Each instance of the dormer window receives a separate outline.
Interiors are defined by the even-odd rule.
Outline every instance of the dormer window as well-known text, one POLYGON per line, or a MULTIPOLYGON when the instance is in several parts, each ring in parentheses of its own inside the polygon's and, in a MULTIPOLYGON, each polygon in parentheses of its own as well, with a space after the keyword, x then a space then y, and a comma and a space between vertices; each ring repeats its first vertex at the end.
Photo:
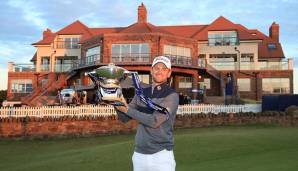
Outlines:
POLYGON ((268 49, 276 49, 276 44, 275 43, 272 43, 268 44, 268 49))
POLYGON ((209 46, 227 46, 236 45, 238 44, 238 40, 237 33, 236 31, 212 31, 208 32, 208 40, 209 46))

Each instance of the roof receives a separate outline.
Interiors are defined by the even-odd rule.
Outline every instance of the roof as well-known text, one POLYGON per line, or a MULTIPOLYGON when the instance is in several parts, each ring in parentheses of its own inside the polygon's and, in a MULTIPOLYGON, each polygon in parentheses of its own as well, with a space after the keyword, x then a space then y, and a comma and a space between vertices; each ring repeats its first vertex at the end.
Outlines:
POLYGON ((258 52, 259 58, 285 58, 282 48, 281 44, 279 43, 274 42, 275 46, 276 44, 276 49, 269 49, 268 46, 270 43, 266 41, 263 42, 259 44, 258 52))
POLYGON ((160 28, 164 30, 173 34, 174 35, 185 37, 191 38, 193 34, 194 34, 200 31, 208 25, 182 25, 178 26, 178 25, 176 26, 157 26, 160 28))
POLYGON ((200 41, 207 41, 208 39, 208 32, 211 31, 238 31, 238 36, 240 41, 243 40, 259 40, 259 38, 258 37, 251 34, 250 34, 244 26, 237 24, 235 24, 225 18, 226 17, 220 16, 209 25, 205 27, 192 36, 194 38, 200 41))
POLYGON ((161 33, 170 35, 180 37, 190 38, 199 41, 208 41, 208 31, 237 31, 238 35, 240 41, 255 40, 260 40, 263 42, 259 43, 259 57, 284 57, 284 55, 280 43, 272 39, 261 32, 255 29, 248 29, 242 25, 234 23, 222 16, 220 16, 208 25, 186 25, 164 26, 156 26, 148 22, 137 22, 133 24, 126 27, 97 28, 90 28, 85 25, 78 20, 55 33, 50 33, 48 36, 37 42, 31 45, 47 45, 52 43, 57 35, 63 35, 78 34, 82 35, 81 39, 81 43, 87 40, 96 36, 111 33, 119 34, 142 33, 161 33), (275 43, 277 47, 276 49, 269 49, 268 46, 269 43, 275 43))
POLYGON ((54 33, 50 35, 37 42, 36 42, 31 45, 46 45, 51 44, 54 40, 56 36, 56 34, 54 33))
POLYGON ((285 57, 283 52, 282 47, 280 43, 267 36, 258 30, 254 29, 250 30, 247 30, 252 34, 254 34, 262 40, 262 41, 258 46, 258 52, 259 58, 269 58, 267 57, 274 58, 283 58, 285 57), (274 44, 276 45, 276 49, 270 49, 268 48, 268 44, 274 44))
POLYGON ((35 52, 35 53, 30 61, 33 62, 37 60, 37 52, 35 52))
POLYGON ((118 33, 161 33, 168 34, 172 35, 173 34, 165 30, 163 30, 163 29, 152 24, 147 22, 139 22, 135 23, 119 31, 118 33))
POLYGON ((109 33, 116 33, 123 29, 123 27, 117 27, 113 28, 91 28, 89 29, 90 31, 93 35, 97 35, 109 33))
POLYGON ((83 41, 92 37, 93 35, 89 28, 78 20, 63 28, 57 32, 52 34, 52 35, 46 37, 38 42, 31 44, 34 45, 40 45, 51 44, 57 35, 70 35, 75 34, 75 35, 79 34, 82 35, 81 40, 82 41, 83 41))

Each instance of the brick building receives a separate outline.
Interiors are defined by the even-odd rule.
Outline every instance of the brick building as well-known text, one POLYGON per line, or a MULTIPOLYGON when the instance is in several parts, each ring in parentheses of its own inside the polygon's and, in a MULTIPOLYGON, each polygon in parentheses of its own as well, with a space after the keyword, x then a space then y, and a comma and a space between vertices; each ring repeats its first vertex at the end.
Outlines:
POLYGON ((150 67, 154 56, 164 55, 170 58, 173 64, 172 85, 176 90, 195 98, 197 90, 205 88, 207 97, 223 97, 229 77, 227 75, 231 76, 234 90, 238 90, 242 98, 259 99, 265 94, 293 94, 293 60, 285 58, 279 39, 279 25, 274 21, 269 29, 269 36, 255 29, 249 29, 240 24, 236 24, 221 16, 209 24, 199 25, 156 26, 147 21, 147 8, 142 4, 138 7, 137 22, 125 27, 97 28, 91 28, 78 21, 71 24, 54 33, 50 29, 44 30, 42 40, 32 44, 37 50, 31 60, 32 64, 21 64, 9 62, 8 85, 8 100, 20 100, 24 103, 35 105, 39 103, 47 103, 50 99, 54 99, 58 89, 69 86, 74 85, 79 89, 87 89, 92 87, 92 82, 83 73, 112 62, 131 71, 137 71, 142 81, 150 84, 150 67))

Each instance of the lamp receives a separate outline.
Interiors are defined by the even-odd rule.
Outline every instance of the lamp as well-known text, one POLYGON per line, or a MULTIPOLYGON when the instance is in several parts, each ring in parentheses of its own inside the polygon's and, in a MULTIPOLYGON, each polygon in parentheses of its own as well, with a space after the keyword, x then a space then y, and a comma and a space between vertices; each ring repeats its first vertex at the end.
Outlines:
POLYGON ((241 61, 240 53, 240 49, 239 51, 237 47, 235 47, 234 50, 237 51, 237 62, 238 66, 237 64, 237 70, 240 71, 240 59, 241 61))

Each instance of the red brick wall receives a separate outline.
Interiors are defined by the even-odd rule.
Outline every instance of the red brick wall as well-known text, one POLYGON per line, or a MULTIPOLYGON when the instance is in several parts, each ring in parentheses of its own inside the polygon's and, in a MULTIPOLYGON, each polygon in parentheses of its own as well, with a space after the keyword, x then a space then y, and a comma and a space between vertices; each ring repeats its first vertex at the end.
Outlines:
MULTIPOLYGON (((240 92, 240 97, 243 98, 256 99, 260 100, 261 99, 263 94, 262 89, 262 78, 289 78, 290 80, 290 93, 293 93, 293 71, 287 70, 278 70, 280 71, 274 70, 269 70, 267 71, 241 71, 241 73, 237 72, 233 72, 235 77, 238 78, 250 78, 251 80, 251 86, 250 84, 251 90, 248 92, 240 92)), ((226 77, 227 72, 231 72, 229 71, 225 71, 221 72, 221 77, 224 78, 226 77)), ((214 90, 217 91, 217 89, 214 90)))
POLYGON ((8 81, 7 98, 9 100, 20 100, 20 98, 25 96, 29 94, 19 93, 13 93, 11 92, 12 80, 25 79, 27 79, 32 80, 33 88, 34 90, 37 86, 37 76, 33 74, 36 72, 8 72, 8 81))
MULTIPOLYGON (((90 118, 86 117, 82 118, 66 117, 57 119, 51 118, 26 118, 20 119, 8 118, 0 120, 0 138, 25 137, 46 137, 65 136, 74 135, 78 136, 83 135, 89 135, 112 134, 132 132, 136 129, 137 123, 136 121, 131 121, 125 124, 119 121, 116 116, 111 116, 107 117, 90 118)), ((201 127, 225 125, 234 125, 257 124, 277 124, 287 126, 298 126, 298 117, 291 116, 276 112, 272 114, 255 114, 251 113, 233 114, 220 114, 216 115, 212 114, 200 114, 177 116, 175 123, 175 128, 182 128, 201 127)))

